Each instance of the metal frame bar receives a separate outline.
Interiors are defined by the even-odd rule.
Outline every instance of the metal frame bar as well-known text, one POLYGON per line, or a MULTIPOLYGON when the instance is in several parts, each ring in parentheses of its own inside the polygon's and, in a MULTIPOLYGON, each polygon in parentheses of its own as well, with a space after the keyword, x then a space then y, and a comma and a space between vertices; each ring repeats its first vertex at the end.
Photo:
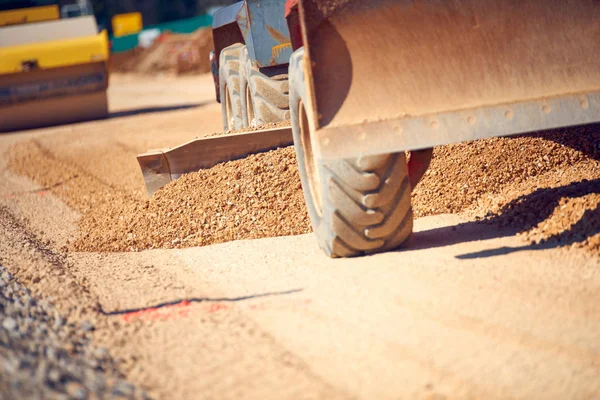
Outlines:
POLYGON ((600 122, 600 91, 556 97, 548 99, 475 108, 416 117, 374 122, 358 125, 318 129, 316 133, 317 141, 316 152, 323 158, 342 158, 421 149, 446 144, 500 136, 507 136, 562 127, 600 122))

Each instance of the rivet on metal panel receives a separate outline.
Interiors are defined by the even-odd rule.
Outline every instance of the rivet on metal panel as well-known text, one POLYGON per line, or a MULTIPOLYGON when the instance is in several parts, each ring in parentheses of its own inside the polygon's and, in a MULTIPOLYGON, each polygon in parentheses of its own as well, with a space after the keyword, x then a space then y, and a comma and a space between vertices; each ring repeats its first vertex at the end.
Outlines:
POLYGON ((362 141, 363 140, 365 140, 367 136, 366 132, 360 132, 358 135, 358 139, 362 141))
POLYGON ((432 121, 430 125, 431 125, 431 128, 436 129, 440 126, 439 125, 438 121, 432 121))
POLYGON ((316 68, 317 64, 316 61, 312 61, 311 64, 312 68, 316 68))
POLYGON ((504 115, 506 119, 512 120, 514 116, 514 112, 511 110, 507 110, 509 111, 506 111, 504 115))
POLYGON ((549 114, 551 110, 550 106, 549 105, 545 105, 542 107, 542 111, 546 114, 549 114))
POLYGON ((403 132, 403 128, 400 126, 396 125, 392 127, 393 132, 397 135, 401 135, 403 132))
POLYGON ((330 143, 330 139, 328 138, 323 138, 322 142, 323 146, 328 146, 330 143))
POLYGON ((470 125, 474 125, 476 122, 476 118, 473 116, 469 116, 467 119, 467 120, 470 125))

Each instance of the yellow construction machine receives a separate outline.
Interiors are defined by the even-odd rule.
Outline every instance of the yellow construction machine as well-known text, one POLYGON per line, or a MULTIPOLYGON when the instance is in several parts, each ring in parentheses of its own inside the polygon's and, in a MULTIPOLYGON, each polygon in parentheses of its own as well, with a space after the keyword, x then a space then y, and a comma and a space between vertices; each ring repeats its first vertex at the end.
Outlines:
POLYGON ((231 158, 294 142, 308 211, 321 248, 331 257, 345 257, 391 250, 403 243, 412 232, 411 191, 428 167, 432 146, 600 121, 600 1, 596 0, 287 0, 246 0, 216 12, 213 28, 215 47, 213 68, 218 98, 223 106, 224 129, 229 129, 291 117, 292 132, 280 129, 197 140, 174 149, 144 154, 138 157, 150 192, 181 174, 231 158), (215 159, 209 149, 217 149, 215 159))
POLYGON ((109 56, 108 37, 105 31, 99 32, 92 10, 88 0, 51 1, 43 0, 2 0, 0 4, 0 132, 102 118, 108 115, 107 95, 108 79, 107 61, 109 56))

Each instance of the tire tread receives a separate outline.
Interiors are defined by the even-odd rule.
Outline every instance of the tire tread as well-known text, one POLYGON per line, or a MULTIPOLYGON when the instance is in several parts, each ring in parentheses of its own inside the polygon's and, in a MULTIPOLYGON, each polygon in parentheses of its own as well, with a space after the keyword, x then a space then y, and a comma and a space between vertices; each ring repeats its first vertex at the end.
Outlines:
POLYGON ((317 180, 322 206, 318 209, 309 186, 313 180, 309 179, 300 133, 298 112, 300 102, 306 101, 306 89, 303 56, 303 50, 297 50, 290 60, 290 107, 294 140, 305 199, 314 230, 322 249, 331 257, 348 257, 375 253, 395 249, 409 238, 413 228, 413 216, 411 206, 411 190, 405 153, 393 153, 344 159, 328 160, 318 159, 314 160, 317 180))

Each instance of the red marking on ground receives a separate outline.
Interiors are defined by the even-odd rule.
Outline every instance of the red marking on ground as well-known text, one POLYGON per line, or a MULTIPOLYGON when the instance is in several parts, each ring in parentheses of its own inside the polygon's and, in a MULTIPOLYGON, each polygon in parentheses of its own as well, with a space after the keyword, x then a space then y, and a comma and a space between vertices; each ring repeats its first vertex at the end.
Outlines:
POLYGON ((128 313, 122 316, 125 322, 131 322, 131 320, 136 318, 146 320, 166 320, 180 318, 184 318, 189 316, 189 310, 188 308, 191 303, 187 299, 176 304, 162 307, 150 308, 140 310, 128 313))
POLYGON ((14 193, 5 194, 4 193, 3 198, 8 199, 14 199, 18 197, 22 197, 26 195, 36 195, 42 197, 43 197, 50 193, 47 191, 36 191, 38 192, 34 192, 14 193))
MULTIPOLYGON (((130 322, 132 319, 137 318, 145 320, 165 320, 188 317, 190 311, 188 307, 191 303, 186 300, 176 304, 160 307, 143 309, 125 314, 121 317, 127 322, 130 322)), ((285 301, 255 303, 246 305, 247 309, 256 310, 288 310, 311 303, 313 299, 297 299, 285 301)), ((210 313, 214 313, 229 309, 232 306, 221 303, 204 303, 202 307, 203 311, 210 313)))
POLYGON ((260 303, 258 304, 253 304, 249 305, 249 308, 253 310, 263 310, 267 308, 267 307, 264 303, 260 303))
POLYGON ((206 309, 204 310, 210 313, 214 313, 229 308, 227 305, 218 303, 212 303, 203 309, 206 309))

